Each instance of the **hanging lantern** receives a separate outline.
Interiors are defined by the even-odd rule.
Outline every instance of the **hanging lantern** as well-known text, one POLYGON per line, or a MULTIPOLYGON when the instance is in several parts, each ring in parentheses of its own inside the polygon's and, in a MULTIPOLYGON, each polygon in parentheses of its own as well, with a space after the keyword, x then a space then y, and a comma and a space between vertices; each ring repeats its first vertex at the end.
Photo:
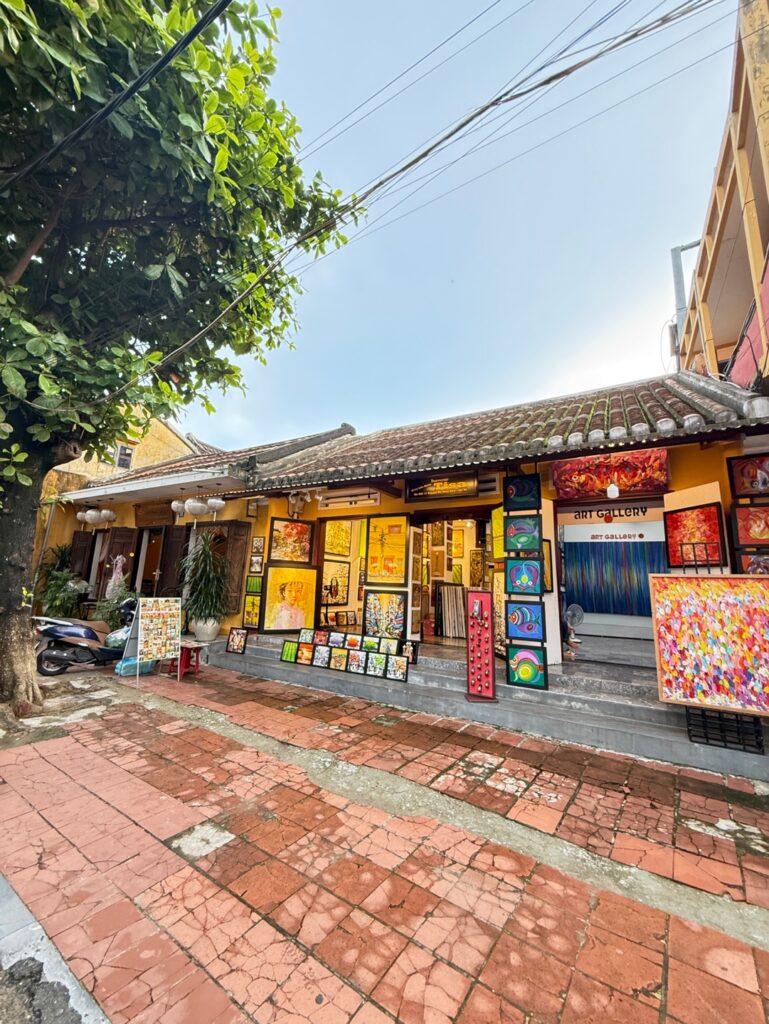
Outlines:
POLYGON ((207 499, 207 505, 208 509, 216 513, 220 511, 224 508, 226 503, 223 499, 214 497, 207 499))
POLYGON ((185 514, 185 505, 184 501, 179 500, 175 500, 171 502, 171 508, 173 512, 177 515, 182 516, 185 514))
POLYGON ((107 522, 111 522, 116 520, 117 516, 113 510, 109 509, 102 509, 100 512, 100 517, 102 521, 107 522))
POLYGON ((190 515, 197 517, 209 514, 210 511, 206 502, 196 498, 188 498, 184 504, 185 512, 190 515))
POLYGON ((83 510, 76 513, 76 518, 79 522, 83 523, 87 522, 87 512, 83 510))
POLYGON ((97 509, 88 509, 85 514, 85 522, 91 525, 98 525, 101 521, 101 512, 97 509))

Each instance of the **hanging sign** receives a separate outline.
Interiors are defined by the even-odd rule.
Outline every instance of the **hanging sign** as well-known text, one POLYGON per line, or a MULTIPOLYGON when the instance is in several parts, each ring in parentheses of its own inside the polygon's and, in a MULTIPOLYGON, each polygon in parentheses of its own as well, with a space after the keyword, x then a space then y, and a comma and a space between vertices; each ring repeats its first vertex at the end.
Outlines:
POLYGON ((615 484, 619 490, 620 499, 633 495, 643 494, 647 495, 667 493, 669 486, 668 453, 665 448, 641 451, 617 452, 574 459, 557 461, 552 464, 553 483, 559 500, 605 497, 608 486, 615 484))
POLYGON ((410 502, 456 498, 476 497, 478 493, 478 482, 477 473, 472 472, 467 474, 437 476, 425 478, 407 479, 405 486, 405 501, 410 502))
POLYGON ((496 701, 495 682, 494 638, 494 625, 492 613, 492 596, 490 591, 468 590, 466 599, 467 603, 467 688, 466 699, 471 702, 484 701, 496 701))

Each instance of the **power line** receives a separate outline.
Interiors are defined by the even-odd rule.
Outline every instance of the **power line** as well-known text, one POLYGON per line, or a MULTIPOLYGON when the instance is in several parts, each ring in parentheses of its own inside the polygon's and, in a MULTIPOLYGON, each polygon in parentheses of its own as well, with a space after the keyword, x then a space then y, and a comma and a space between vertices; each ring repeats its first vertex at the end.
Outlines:
POLYGON ((117 94, 106 104, 95 112, 80 125, 46 152, 40 155, 0 185, 0 189, 5 192, 47 164, 56 156, 70 147, 120 108, 180 54, 212 23, 226 10, 233 0, 217 0, 189 31, 184 34, 170 49, 121 92, 117 94))

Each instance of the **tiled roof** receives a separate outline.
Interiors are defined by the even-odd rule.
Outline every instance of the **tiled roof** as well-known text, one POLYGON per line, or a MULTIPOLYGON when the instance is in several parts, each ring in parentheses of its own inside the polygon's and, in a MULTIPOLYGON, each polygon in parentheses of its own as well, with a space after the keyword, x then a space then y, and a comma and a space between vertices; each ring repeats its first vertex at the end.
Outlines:
POLYGON ((734 430, 746 424, 769 421, 769 400, 725 383, 685 372, 633 383, 414 425, 382 430, 369 435, 344 437, 311 451, 283 459, 256 472, 248 481, 253 490, 267 491, 342 482, 358 482, 407 474, 493 464, 562 453, 567 456, 602 446, 626 447, 638 444, 734 430))
POLYGON ((224 449, 203 441, 190 432, 184 434, 185 440, 193 452, 197 454, 209 454, 222 453, 224 449))

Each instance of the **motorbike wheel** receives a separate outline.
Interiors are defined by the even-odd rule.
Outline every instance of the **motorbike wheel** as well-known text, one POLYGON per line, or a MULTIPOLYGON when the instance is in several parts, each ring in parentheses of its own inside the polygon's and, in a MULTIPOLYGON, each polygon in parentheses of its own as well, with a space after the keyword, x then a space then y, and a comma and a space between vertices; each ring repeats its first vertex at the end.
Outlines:
POLYGON ((65 672, 69 665, 53 661, 48 659, 48 651, 47 649, 40 652, 37 658, 37 669, 38 673, 44 676, 54 676, 65 672))

